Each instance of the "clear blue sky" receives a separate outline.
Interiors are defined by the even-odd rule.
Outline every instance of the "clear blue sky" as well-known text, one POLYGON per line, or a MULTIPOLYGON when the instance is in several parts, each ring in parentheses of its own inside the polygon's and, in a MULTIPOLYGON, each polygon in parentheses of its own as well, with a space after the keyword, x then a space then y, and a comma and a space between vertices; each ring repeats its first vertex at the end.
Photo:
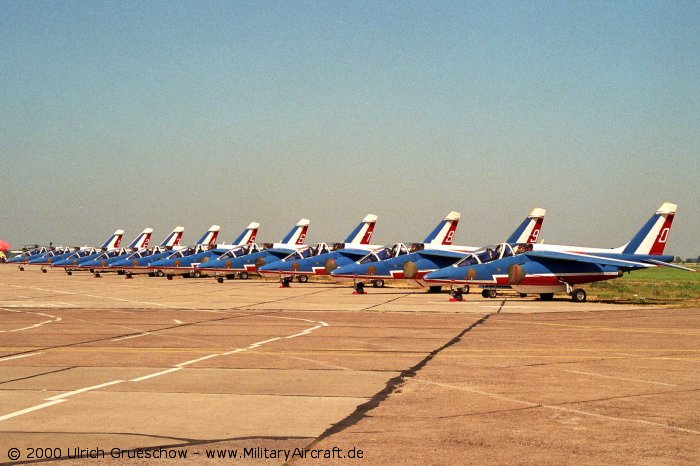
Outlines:
POLYGON ((2 164, 0 237, 15 246, 36 242, 78 244, 99 242, 120 226, 131 240, 145 226, 155 227, 158 241, 178 223, 186 227, 185 239, 192 243, 212 222, 222 225, 222 240, 231 241, 249 221, 261 222, 260 241, 277 241, 301 217, 311 218, 309 241, 341 241, 365 213, 377 213, 376 242, 419 241, 449 209, 464 213, 455 241, 475 246, 504 240, 533 206, 549 209, 541 236, 549 243, 610 247, 625 243, 664 200, 680 204, 667 253, 697 257, 700 220, 700 3, 693 1, 546 2, 352 2, 0 1, 0 156, 2 164))

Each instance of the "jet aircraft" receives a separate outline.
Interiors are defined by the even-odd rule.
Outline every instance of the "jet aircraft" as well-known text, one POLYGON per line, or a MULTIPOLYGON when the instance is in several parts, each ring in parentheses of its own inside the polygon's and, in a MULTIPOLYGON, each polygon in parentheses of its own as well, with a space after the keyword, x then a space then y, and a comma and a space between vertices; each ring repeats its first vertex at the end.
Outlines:
POLYGON ((215 249, 204 250, 198 252, 185 250, 181 250, 174 252, 168 256, 150 263, 149 268, 154 271, 164 273, 168 279, 172 279, 174 275, 184 275, 199 278, 202 273, 196 268, 200 265, 218 257, 232 249, 254 243, 259 227, 259 223, 255 222, 251 222, 230 245, 217 245, 215 249))
MULTIPOLYGON (((98 248, 85 247, 66 254, 62 254, 60 259, 57 257, 52 258, 50 265, 55 263, 55 262, 64 260, 69 257, 73 260, 84 257, 89 253, 91 254, 97 252, 98 248)), ((112 249, 118 248, 123 236, 124 230, 118 229, 100 246, 99 250, 106 251, 112 249)), ((50 249, 43 247, 38 251, 23 257, 20 260, 14 261, 18 258, 13 258, 12 262, 18 262, 25 264, 32 260, 41 258, 51 251, 50 249)), ((19 268, 22 272, 24 269, 24 265, 20 265, 19 268)), ((46 272, 46 270, 43 266, 41 271, 46 272)))
POLYGON ((217 281, 222 284, 224 276, 229 279, 237 276, 242 279, 248 278, 248 273, 257 272, 258 268, 269 262, 277 261, 287 256, 293 252, 303 247, 310 220, 304 218, 299 221, 279 243, 259 245, 254 243, 229 250, 218 258, 199 265, 198 269, 202 274, 213 273, 217 276, 217 281))
MULTIPOLYGON (((393 246, 374 251, 353 263, 339 268, 331 272, 331 276, 341 278, 351 278, 357 280, 365 279, 382 282, 388 279, 413 279, 423 286, 423 278, 426 274, 452 264, 463 258, 470 252, 479 249, 471 246, 452 246, 451 242, 456 228, 456 221, 451 230, 442 244, 435 244, 430 235, 423 243, 398 243, 393 246)), ((533 242, 537 240, 546 211, 545 209, 535 208, 530 213, 509 237, 508 241, 522 241, 533 242)), ((355 287, 357 293, 363 293, 364 283, 360 281, 355 287)), ((436 285, 429 288, 429 292, 438 292, 442 286, 436 285)))
POLYGON ((126 274, 127 278, 131 278, 132 273, 128 273, 122 265, 133 265, 135 259, 150 257, 156 254, 163 252, 171 253, 173 248, 179 246, 185 227, 177 226, 165 238, 158 246, 148 248, 146 243, 142 248, 137 248, 125 254, 115 256, 111 258, 104 260, 104 264, 97 265, 92 269, 96 273, 113 271, 120 275, 126 274))
POLYGON ((118 247, 121 241, 121 234, 118 241, 109 241, 97 253, 77 258, 67 258, 53 263, 52 267, 63 267, 68 275, 72 275, 72 271, 83 270, 89 270, 92 272, 95 266, 104 265, 109 258, 126 254, 131 251, 140 249, 144 247, 143 245, 148 243, 153 230, 150 228, 146 228, 131 242, 127 248, 118 247))
POLYGON ((319 243, 314 246, 306 246, 297 250, 280 260, 270 263, 258 268, 259 273, 265 275, 279 275, 284 286, 288 286, 291 278, 295 276, 300 283, 308 282, 308 275, 327 275, 329 270, 342 264, 349 263, 382 246, 369 244, 371 239, 377 218, 376 214, 367 214, 342 243, 319 243))
POLYGON ((171 248, 166 248, 167 250, 140 257, 133 257, 122 262, 115 262, 112 267, 117 267, 125 271, 127 277, 131 277, 135 273, 146 273, 150 276, 164 276, 162 271, 155 271, 150 268, 150 264, 156 261, 170 256, 177 251, 201 251, 213 248, 216 244, 216 240, 220 229, 219 225, 212 225, 197 242, 194 246, 186 247, 180 246, 181 233, 171 248))
POLYGON ((428 274, 424 279, 430 284, 479 285, 486 287, 482 293, 486 297, 495 297, 497 286, 508 286, 522 294, 539 294, 542 300, 552 300, 555 293, 567 292, 575 303, 586 301, 586 291, 577 285, 616 278, 629 271, 651 267, 664 266, 692 270, 672 264, 673 255, 662 255, 677 208, 676 204, 664 203, 627 244, 613 249, 594 248, 540 244, 531 245, 506 243, 485 248, 468 256, 456 264, 428 274))

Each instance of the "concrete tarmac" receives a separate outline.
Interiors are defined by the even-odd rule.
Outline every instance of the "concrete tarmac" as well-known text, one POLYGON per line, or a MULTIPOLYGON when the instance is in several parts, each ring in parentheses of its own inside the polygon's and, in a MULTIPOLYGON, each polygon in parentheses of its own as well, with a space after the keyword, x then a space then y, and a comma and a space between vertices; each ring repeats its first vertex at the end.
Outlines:
POLYGON ((571 302, 566 298, 549 302, 507 294, 492 300, 470 293, 462 303, 449 303, 447 295, 402 288, 367 289, 367 295, 353 295, 350 288, 321 283, 293 284, 289 289, 261 280, 233 280, 218 284, 212 279, 167 279, 106 275, 75 274, 0 266, 0 464, 51 463, 67 465, 99 460, 101 464, 158 464, 176 461, 167 455, 188 455, 177 464, 336 464, 605 463, 695 464, 700 455, 700 353, 700 310, 571 302), (19 458, 13 461, 11 448, 19 449, 19 458))

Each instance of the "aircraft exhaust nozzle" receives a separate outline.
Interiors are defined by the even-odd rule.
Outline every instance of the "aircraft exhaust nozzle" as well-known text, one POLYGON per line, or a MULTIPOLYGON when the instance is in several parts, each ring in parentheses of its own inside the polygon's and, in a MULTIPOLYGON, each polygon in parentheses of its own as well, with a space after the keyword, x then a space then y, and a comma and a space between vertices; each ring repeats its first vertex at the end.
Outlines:
POLYGON ((403 264, 403 274, 405 279, 410 279, 415 277, 418 273, 418 268, 415 262, 411 261, 408 261, 403 264))
POLYGON ((509 283, 512 285, 516 285, 521 283, 525 277, 526 273, 523 266, 519 264, 513 264, 508 267, 508 271, 509 283))

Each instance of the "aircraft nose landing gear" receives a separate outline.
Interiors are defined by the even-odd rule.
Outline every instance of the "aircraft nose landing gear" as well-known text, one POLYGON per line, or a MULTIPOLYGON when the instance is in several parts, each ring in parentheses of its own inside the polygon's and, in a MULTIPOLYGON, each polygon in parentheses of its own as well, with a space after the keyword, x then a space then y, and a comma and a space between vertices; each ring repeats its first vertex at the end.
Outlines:
POLYGON ((356 282, 353 286, 354 290, 353 294, 365 294, 364 288, 365 284, 364 282, 360 281, 358 282, 356 282))
POLYGON ((289 288, 290 286, 291 280, 292 282, 293 277, 289 276, 291 277, 282 277, 280 280, 280 288, 289 288))
POLYGON ((462 302, 463 300, 463 292, 461 288, 458 288, 451 290, 450 293, 451 298, 450 298, 449 302, 462 302))

